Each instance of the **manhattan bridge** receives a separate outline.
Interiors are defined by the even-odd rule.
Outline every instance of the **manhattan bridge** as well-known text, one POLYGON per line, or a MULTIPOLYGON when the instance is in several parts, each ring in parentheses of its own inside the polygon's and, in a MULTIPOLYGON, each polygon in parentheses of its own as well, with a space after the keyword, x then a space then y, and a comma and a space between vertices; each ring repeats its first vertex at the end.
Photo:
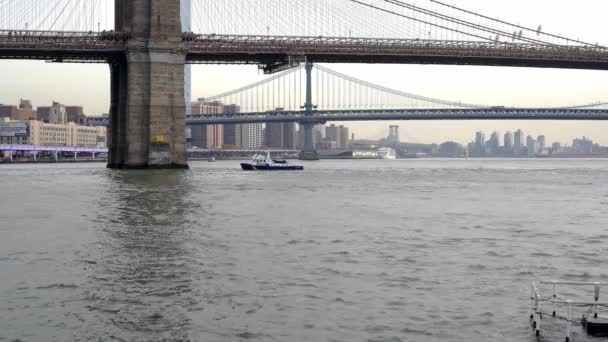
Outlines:
POLYGON ((299 122, 305 129, 304 159, 316 159, 312 137, 313 125, 329 121, 392 120, 518 119, 541 120, 608 120, 608 104, 602 103, 550 108, 516 108, 437 99, 391 89, 334 71, 325 64, 334 63, 434 64, 608 70, 608 48, 600 44, 546 32, 542 27, 517 24, 438 1, 358 0, 257 1, 251 0, 61 0, 0 0, 0 59, 29 59, 70 63, 106 63, 110 66, 111 92, 109 127, 109 168, 152 168, 187 167, 185 125, 268 122, 299 122), (212 115, 187 115, 190 99, 190 64, 254 64, 271 76, 260 82, 204 99, 239 105, 241 112, 212 115))

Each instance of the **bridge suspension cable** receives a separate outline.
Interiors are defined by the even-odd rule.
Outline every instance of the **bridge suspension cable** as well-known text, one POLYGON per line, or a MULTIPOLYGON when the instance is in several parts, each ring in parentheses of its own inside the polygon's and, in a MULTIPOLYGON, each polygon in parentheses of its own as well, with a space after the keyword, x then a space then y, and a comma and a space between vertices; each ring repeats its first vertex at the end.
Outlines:
POLYGON ((378 0, 373 2, 364 0, 270 0, 266 1, 244 0, 225 0, 220 3, 214 0, 192 0, 194 17, 200 19, 193 21, 192 32, 201 33, 267 35, 279 36, 350 37, 416 39, 443 40, 490 41, 504 44, 567 45, 603 47, 599 45, 546 32, 540 26, 536 29, 483 15, 436 0, 415 1, 409 0, 378 0))
POLYGON ((0 0, 0 30, 29 31, 64 31, 91 32, 114 29, 114 0, 0 0))
MULTIPOLYGON (((312 74, 312 90, 313 104, 317 110, 355 109, 436 108, 482 108, 486 106, 438 99, 392 89, 358 79, 338 72, 323 66, 315 65, 312 74)), ((215 102, 227 105, 238 105, 240 112, 262 112, 279 110, 296 111, 302 110, 306 96, 306 77, 302 66, 295 68, 243 87, 220 94, 202 99, 206 104, 215 102)))
POLYGON ((578 40, 549 33, 542 31, 542 25, 539 25, 537 29, 535 29, 517 24, 515 24, 496 18, 494 18, 458 7, 454 5, 450 5, 440 1, 434 0, 428 0, 433 3, 437 4, 446 8, 455 10, 455 11, 483 19, 484 20, 496 23, 502 25, 507 25, 516 29, 529 32, 535 34, 539 36, 545 36, 550 38, 559 40, 563 42, 569 43, 570 42, 582 45, 594 46, 598 46, 598 43, 594 44, 578 40))

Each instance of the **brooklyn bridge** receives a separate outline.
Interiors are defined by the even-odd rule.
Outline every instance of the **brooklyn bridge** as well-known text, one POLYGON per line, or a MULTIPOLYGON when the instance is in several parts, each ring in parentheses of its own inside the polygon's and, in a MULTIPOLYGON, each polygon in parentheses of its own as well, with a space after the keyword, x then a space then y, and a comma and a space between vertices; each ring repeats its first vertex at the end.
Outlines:
POLYGON ((312 127, 320 122, 347 120, 434 120, 491 119, 608 120, 608 110, 605 103, 556 108, 512 108, 490 104, 467 104, 400 92, 338 73, 316 63, 380 63, 466 65, 603 70, 608 70, 608 49, 602 45, 545 32, 542 28, 516 24, 432 0, 432 6, 421 7, 408 1, 386 0, 371 3, 355 0, 270 1, 266 2, 194 0, 81 0, 0 0, 0 58, 45 60, 53 62, 108 63, 111 75, 110 131, 108 168, 187 168, 185 125, 246 122, 296 121, 304 126, 306 141, 302 159, 316 159, 316 153, 312 144, 312 127), (190 78, 188 65, 195 63, 220 64, 254 64, 273 76, 262 82, 212 97, 216 100, 228 99, 244 108, 244 112, 207 116, 188 116, 186 105, 189 101, 190 78))

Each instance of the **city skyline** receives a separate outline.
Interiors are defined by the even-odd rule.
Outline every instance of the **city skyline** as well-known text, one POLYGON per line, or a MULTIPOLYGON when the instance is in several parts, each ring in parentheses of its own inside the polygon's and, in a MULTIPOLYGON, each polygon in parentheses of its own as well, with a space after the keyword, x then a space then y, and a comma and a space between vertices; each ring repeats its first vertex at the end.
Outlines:
MULTIPOLYGON (((336 70, 384 86, 422 95, 457 101, 494 105, 517 106, 560 106, 589 103, 599 101, 608 101, 608 84, 605 72, 596 71, 493 67, 413 65, 352 65, 336 64, 330 66, 336 70)), ((0 96, 0 103, 11 104, 26 96, 36 103, 51 103, 54 99, 64 103, 79 103, 89 109, 87 113, 92 115, 109 112, 109 68, 105 65, 75 64, 60 64, 26 61, 1 61, 0 71, 11 83, 0 96)), ((391 124, 400 124, 402 137, 414 142, 427 143, 444 140, 449 137, 461 143, 466 143, 470 135, 479 130, 513 130, 518 127, 536 134, 542 130, 564 143, 569 140, 564 132, 576 131, 577 136, 594 136, 601 143, 608 144, 608 137, 604 133, 608 128, 608 123, 575 121, 569 122, 463 121, 435 122, 348 122, 347 125, 357 132, 359 137, 377 139, 383 136, 384 127, 391 124)), ((576 8, 546 0, 532 2, 516 0, 510 2, 471 0, 455 2, 457 5, 495 17, 500 13, 500 18, 534 27, 541 24, 544 30, 593 42, 606 43, 606 37, 593 24, 603 20, 602 15, 608 6, 600 1, 584 0, 576 8), (564 23, 564 16, 570 19, 564 23), (546 8, 552 8, 548 14, 546 8)), ((242 86, 266 78, 253 66, 216 65, 210 66, 193 65, 193 98, 206 97, 242 86)))
MULTIPOLYGON (((351 129, 351 133, 356 134, 358 139, 369 140, 380 140, 390 135, 390 126, 397 126, 399 130, 404 130, 406 134, 402 134, 403 138, 401 142, 429 144, 439 144, 445 142, 455 142, 462 145, 466 145, 471 142, 470 137, 459 140, 446 134, 444 139, 422 141, 414 140, 410 140, 407 124, 416 121, 379 121, 378 123, 383 125, 379 130, 376 137, 359 136, 356 131, 352 130, 352 125, 357 122, 328 122, 324 125, 328 127, 332 125, 340 126, 342 125, 347 126, 351 129)), ((484 129, 474 129, 472 126, 468 129, 475 134, 480 132, 484 132, 498 133, 499 141, 503 142, 504 133, 514 133, 519 130, 525 131, 525 136, 530 135, 534 137, 541 136, 546 136, 545 131, 548 127, 538 127, 538 130, 532 131, 527 131, 523 129, 529 121, 522 121, 516 120, 506 121, 513 128, 499 129, 492 128, 484 129), (520 126, 516 126, 519 122, 520 126)), ((42 121, 47 120, 51 106, 44 104, 36 104, 27 97, 21 97, 18 103, 4 103, 0 102, 0 107, 5 106, 13 106, 18 109, 20 108, 20 103, 26 103, 30 110, 40 113, 39 108, 42 110, 43 115, 42 120, 38 116, 38 120, 42 121)), ((93 116, 98 116, 87 111, 87 108, 79 104, 64 105, 69 111, 70 117, 93 116)), ((576 137, 589 138, 597 142, 601 143, 603 139, 590 135, 575 134, 575 136, 564 135, 560 140, 552 140, 548 138, 547 141, 557 142, 564 146, 568 146, 576 137)), ((562 121, 540 121, 545 123, 561 125, 570 123, 562 121)), ((486 121, 470 120, 472 121, 456 121, 465 123, 470 122, 483 122, 487 127, 488 123, 497 122, 492 120, 486 121)), ((222 107, 233 108, 238 108, 238 105, 220 103, 222 107)), ((53 100, 52 99, 51 104, 62 104, 66 102, 53 100)), ((192 102, 193 107, 201 104, 200 100, 192 102)), ((430 122, 428 121, 423 121, 422 124, 430 122)), ((208 104, 213 106, 216 102, 208 104)), ((299 130, 299 124, 296 129, 299 130)))

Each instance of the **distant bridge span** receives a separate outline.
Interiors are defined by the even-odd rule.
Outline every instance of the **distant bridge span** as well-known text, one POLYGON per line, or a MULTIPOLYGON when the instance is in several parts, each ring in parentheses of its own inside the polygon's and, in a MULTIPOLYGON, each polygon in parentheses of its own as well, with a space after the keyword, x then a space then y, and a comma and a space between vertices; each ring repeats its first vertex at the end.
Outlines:
MULTIPOLYGON (((190 115, 186 117, 186 124, 190 126, 224 124, 236 124, 276 122, 319 123, 339 121, 384 121, 467 120, 562 120, 603 121, 608 120, 608 109, 587 109, 583 107, 570 109, 562 108, 506 108, 502 109, 464 108, 434 109, 375 109, 353 110, 316 110, 310 115, 303 111, 279 111, 263 112, 190 115)), ((88 125, 99 126, 106 126, 110 123, 107 117, 87 117, 88 125)))
POLYGON ((284 122, 317 123, 332 121, 376 121, 381 120, 385 121, 408 120, 608 120, 608 109, 566 109, 544 108, 515 108, 493 109, 459 108, 452 108, 448 109, 377 109, 355 110, 326 110, 314 111, 311 116, 302 111, 290 111, 274 112, 227 114, 205 115, 192 115, 187 118, 187 125, 246 123, 267 122, 284 122))

